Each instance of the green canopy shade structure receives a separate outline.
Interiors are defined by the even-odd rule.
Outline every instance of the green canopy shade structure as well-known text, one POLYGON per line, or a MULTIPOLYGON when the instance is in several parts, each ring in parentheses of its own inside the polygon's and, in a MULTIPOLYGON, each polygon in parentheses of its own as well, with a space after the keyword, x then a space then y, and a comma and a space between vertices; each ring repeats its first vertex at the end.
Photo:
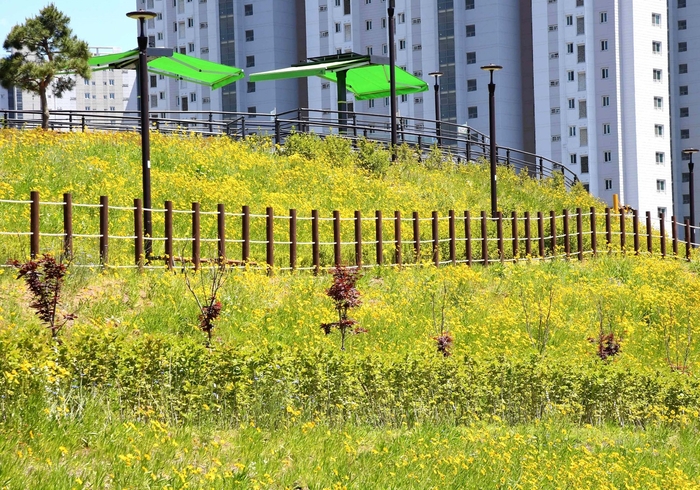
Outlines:
MULTIPOLYGON (((167 48, 148 48, 147 55, 149 72, 208 86, 215 90, 243 78, 244 74, 241 69, 177 53, 167 48)), ((138 49, 124 52, 92 57, 89 61, 94 70, 102 70, 110 68, 117 69, 135 69, 138 62, 138 49)))

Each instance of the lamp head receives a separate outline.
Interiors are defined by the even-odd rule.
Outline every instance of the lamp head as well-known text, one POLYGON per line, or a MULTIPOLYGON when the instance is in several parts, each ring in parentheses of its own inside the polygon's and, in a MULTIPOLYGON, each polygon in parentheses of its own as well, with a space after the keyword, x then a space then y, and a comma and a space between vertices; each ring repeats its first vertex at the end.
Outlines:
POLYGON ((491 63, 492 64, 482 66, 481 69, 493 73, 494 71, 498 71, 502 69, 503 68, 502 66, 491 63))
POLYGON ((443 75, 443 72, 437 71, 433 72, 430 72, 428 75, 430 76, 439 77, 443 75))
POLYGON ((128 17, 134 19, 142 20, 153 19, 157 17, 157 15, 155 12, 143 10, 138 10, 136 11, 129 12, 125 15, 128 17))
POLYGON ((700 151, 700 150, 699 150, 695 148, 686 148, 688 149, 683 149, 682 152, 683 154, 687 154, 693 156, 691 155, 700 151))

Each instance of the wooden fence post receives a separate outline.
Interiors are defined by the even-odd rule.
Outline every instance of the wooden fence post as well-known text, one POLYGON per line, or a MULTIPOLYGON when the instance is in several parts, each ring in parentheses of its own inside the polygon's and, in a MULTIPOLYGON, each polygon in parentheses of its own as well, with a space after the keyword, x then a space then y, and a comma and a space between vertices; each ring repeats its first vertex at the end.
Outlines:
POLYGON ((511 216, 511 220, 512 220, 511 224, 512 246, 512 253, 514 261, 517 261, 519 253, 519 239, 518 222, 517 215, 516 211, 512 211, 511 216))
POLYGON ((672 245, 673 255, 676 256, 678 255, 678 242, 677 223, 676 216, 674 215, 673 214, 671 218, 672 222, 672 245))
POLYGON ((418 212, 413 211, 412 215, 413 219, 413 227, 414 249, 414 253, 415 257, 414 262, 419 264, 420 260, 421 247, 420 238, 420 227, 419 216, 418 212))
POLYGON ((685 257, 686 255, 686 260, 690 261, 691 257, 691 250, 690 227, 690 223, 688 219, 686 219, 684 224, 685 226, 685 238, 686 252, 685 257))
POLYGON ((192 263, 195 271, 199 271, 201 264, 201 217, 200 202, 192 202, 191 206, 192 210, 192 263))
POLYGON ((217 254, 218 262, 222 265, 226 263, 226 244, 225 240, 226 232, 225 234, 226 223, 225 212, 225 208, 224 204, 217 204, 217 235, 218 241, 217 254))
POLYGON ((539 210, 537 214, 538 228, 539 255, 540 259, 545 257, 545 249, 544 226, 544 214, 539 210))
POLYGON ((605 209, 606 216, 605 220, 606 234, 606 247, 608 248, 608 252, 611 253, 612 251, 611 247, 612 245, 612 239, 611 216, 611 210, 608 206, 605 209))
POLYGON ((290 267, 293 271, 296 270, 297 264, 297 213, 296 209, 290 209, 289 235, 290 237, 290 267))
POLYGON ((563 209, 563 222, 564 244, 564 250, 566 259, 568 260, 570 256, 570 241, 569 218, 569 214, 568 209, 563 209))
POLYGON ((639 254, 639 219, 638 212, 635 208, 633 211, 633 240, 635 256, 639 254))
POLYGON ((320 251, 319 228, 319 210, 312 210, 312 258, 314 269, 314 273, 318 274, 320 270, 320 251))
POLYGON ((497 211, 497 239, 498 237, 497 243, 498 249, 499 259, 502 263, 504 260, 504 245, 503 222, 503 216, 501 211, 497 211))
POLYGON ((660 219, 659 217, 660 223, 660 232, 661 238, 660 236, 661 253, 662 257, 666 257, 666 243, 665 220, 665 214, 661 214, 660 219))
POLYGON ((134 245, 135 259, 135 264, 139 266, 139 270, 143 268, 145 260, 144 251, 144 238, 143 215, 143 207, 141 199, 134 199, 134 229, 135 241, 134 245))
POLYGON ((376 259, 377 265, 383 265, 383 227, 382 210, 376 210, 375 215, 376 221, 375 225, 376 233, 376 259))
POLYGON ((526 257, 531 257, 532 251, 532 247, 531 222, 530 211, 525 211, 524 215, 525 219, 524 223, 525 231, 525 251, 526 257))
POLYGON ((268 272, 271 274, 274 267, 274 212, 272 207, 267 207, 266 211, 266 263, 268 268, 268 272))
POLYGON ((550 210, 550 222, 551 240, 551 244, 550 242, 551 248, 552 256, 556 258, 556 243, 557 239, 556 222, 556 215, 554 210, 550 210))
POLYGON ((30 256, 33 260, 39 255, 40 245, 40 197, 38 191, 31 191, 30 196, 31 203, 30 206, 30 256))
POLYGON ((472 252, 471 229, 470 211, 465 211, 464 214, 465 238, 465 245, 466 249, 465 251, 466 255, 466 259, 468 266, 472 266, 472 252))
POLYGON ((63 246, 63 253, 67 260, 71 260, 73 256, 73 237, 72 214, 72 195, 69 193, 64 193, 63 200, 64 205, 63 208, 64 233, 63 246))
POLYGON ((355 247, 355 263, 358 268, 362 268, 362 224, 361 211, 357 210, 354 213, 355 222, 354 220, 355 247))
POLYGON ((582 261, 584 257, 583 244, 583 226, 582 221, 583 219, 582 214, 582 210, 580 207, 576 209, 577 214, 576 218, 577 234, 577 245, 578 257, 579 261, 582 261))
POLYGON ((432 211, 432 218, 431 222, 432 228, 432 256, 434 265, 438 268, 440 259, 439 252, 439 228, 438 211, 432 211))
POLYGON ((482 210, 481 213, 481 227, 482 249, 482 258, 484 266, 488 266, 488 240, 487 217, 486 212, 482 210))
POLYGON ((449 259, 453 265, 456 265, 456 233, 455 214, 455 210, 449 210, 449 255, 450 255, 449 259))
POLYGON ((590 216, 591 238, 591 242, 593 254, 594 256, 597 255, 597 231, 596 216, 596 212, 595 207, 591 206, 590 209, 590 216))
POLYGON ((652 231, 653 233, 652 225, 651 212, 647 210, 646 215, 647 238, 647 249, 648 253, 653 254, 653 240, 652 231))
POLYGON ((174 266, 173 247, 173 205, 172 201, 165 201, 164 231, 165 233, 165 258, 167 267, 172 270, 174 266))
POLYGON ((340 212, 337 210, 333 210, 333 235, 334 247, 333 245, 334 253, 334 263, 335 267, 339 267, 342 263, 341 254, 341 229, 340 212))
POLYGON ((108 212, 109 214, 108 200, 108 196, 100 196, 100 221, 99 219, 100 237, 99 252, 101 265, 108 265, 108 246, 109 242, 108 227, 108 212))
POLYGON ((626 253, 625 248, 626 250, 626 213, 624 208, 621 208, 619 212, 620 212, 620 244, 622 254, 626 253))
POLYGON ((245 263, 249 261, 250 255, 250 213, 249 206, 242 206, 242 261, 245 263))
POLYGON ((401 216, 401 212, 397 210, 394 214, 394 219, 395 223, 394 228, 395 254, 395 262, 398 266, 402 266, 402 249, 401 216))

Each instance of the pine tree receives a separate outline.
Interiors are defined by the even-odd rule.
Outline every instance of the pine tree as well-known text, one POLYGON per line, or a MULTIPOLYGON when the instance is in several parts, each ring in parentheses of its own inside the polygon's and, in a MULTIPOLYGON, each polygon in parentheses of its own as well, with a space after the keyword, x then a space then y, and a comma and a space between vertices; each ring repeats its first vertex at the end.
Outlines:
POLYGON ((70 18, 57 9, 52 3, 42 9, 37 16, 26 20, 24 24, 14 25, 4 42, 3 48, 12 52, 7 57, 0 59, 0 83, 4 88, 17 87, 40 95, 42 114, 42 128, 48 129, 49 107, 47 101, 47 95, 49 88, 57 98, 75 86, 75 78, 70 75, 78 75, 89 80, 91 73, 88 63, 90 55, 87 43, 78 39, 69 26, 70 18))

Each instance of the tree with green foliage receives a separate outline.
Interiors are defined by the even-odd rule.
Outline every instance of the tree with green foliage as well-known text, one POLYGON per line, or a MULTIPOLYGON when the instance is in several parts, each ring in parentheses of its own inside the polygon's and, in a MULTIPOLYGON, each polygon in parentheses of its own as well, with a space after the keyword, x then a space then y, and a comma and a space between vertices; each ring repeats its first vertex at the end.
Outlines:
POLYGON ((72 89, 76 83, 73 73, 89 80, 91 73, 88 63, 90 55, 87 43, 78 39, 69 26, 70 18, 57 9, 52 3, 42 9, 36 17, 26 19, 25 23, 14 26, 4 41, 3 48, 12 52, 7 57, 0 59, 0 83, 4 88, 17 87, 40 95, 42 114, 42 128, 48 129, 49 109, 47 101, 47 93, 50 88, 55 97, 60 97, 65 92, 72 89))

